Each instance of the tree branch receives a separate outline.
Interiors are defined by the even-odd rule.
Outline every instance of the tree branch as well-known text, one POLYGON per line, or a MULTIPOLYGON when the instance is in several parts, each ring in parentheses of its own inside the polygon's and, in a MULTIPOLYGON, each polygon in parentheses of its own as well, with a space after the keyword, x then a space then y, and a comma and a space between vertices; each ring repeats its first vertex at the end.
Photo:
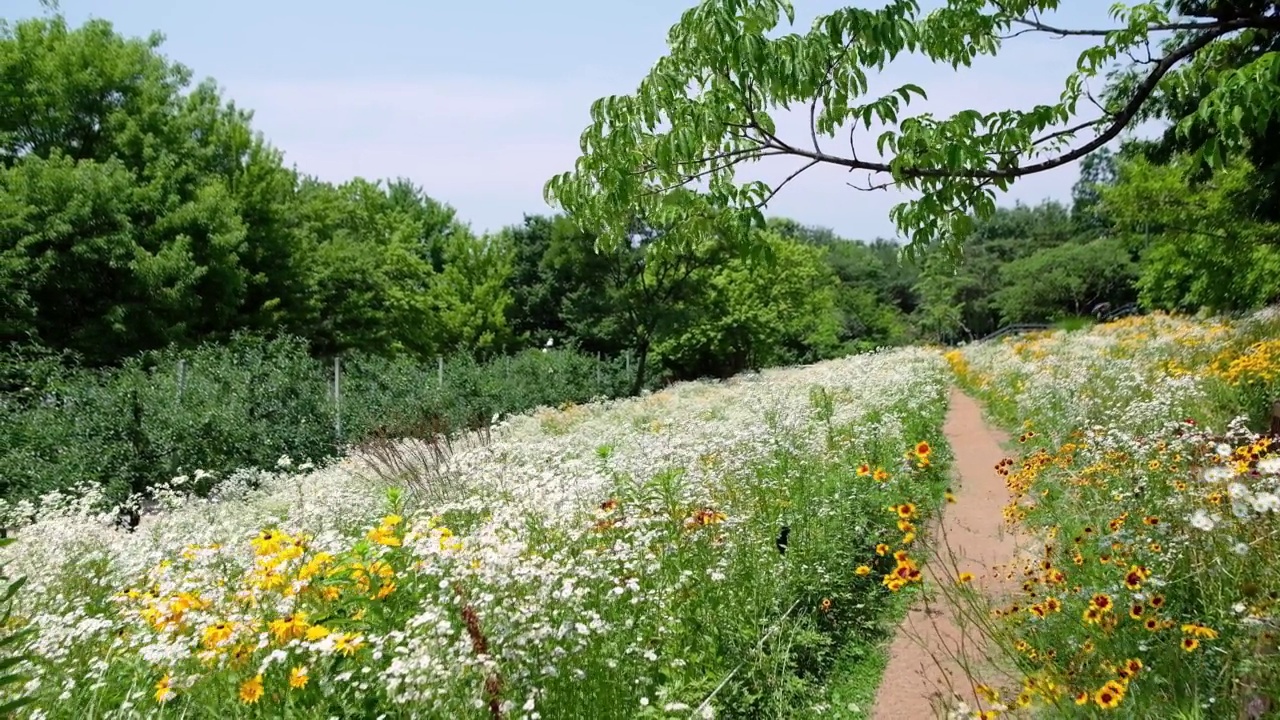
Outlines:
POLYGON ((766 197, 755 206, 762 209, 783 187, 802 173, 814 166, 819 164, 820 160, 814 159, 789 175, 780 183, 774 187, 766 197))
MULTIPOLYGON (((1033 164, 992 169, 982 168, 956 170, 933 167, 894 167, 891 163, 865 161, 804 150, 790 145, 763 130, 755 119, 755 114, 744 93, 743 99, 752 128, 766 137, 766 146, 786 154, 807 158, 818 162, 873 172, 894 173, 903 178, 1013 179, 1046 171, 1068 164, 1091 153, 1117 137, 1132 120, 1157 87, 1161 79, 1179 63, 1202 49, 1221 36, 1251 25, 1252 20, 1217 22, 1211 31, 1199 35, 1171 52, 1159 61, 1135 89, 1132 96, 1122 109, 1112 115, 1110 125, 1092 140, 1059 156, 1033 164)), ((1055 136, 1061 136, 1066 131, 1058 131, 1032 144, 1038 144, 1055 136)), ((1082 128, 1068 129, 1077 131, 1082 128)))
MULTIPOLYGON (((1245 23, 1239 27, 1270 29, 1280 28, 1280 17, 1255 16, 1247 18, 1241 18, 1226 22, 1217 20, 1202 22, 1193 21, 1148 25, 1147 32, 1197 31, 1205 30, 1209 31, 1218 30, 1228 23, 1245 23)), ((1054 27, 1034 19, 1021 17, 1010 19, 1014 23, 1027 28, 1007 37, 1012 37, 1029 32, 1041 32, 1056 35, 1060 37, 1077 36, 1105 36, 1125 29, 1120 28, 1108 29, 1075 29, 1054 27)))

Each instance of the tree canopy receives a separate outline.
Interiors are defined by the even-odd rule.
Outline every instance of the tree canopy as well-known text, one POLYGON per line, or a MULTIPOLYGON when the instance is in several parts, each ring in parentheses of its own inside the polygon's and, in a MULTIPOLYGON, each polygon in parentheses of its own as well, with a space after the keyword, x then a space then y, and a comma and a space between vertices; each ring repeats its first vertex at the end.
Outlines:
POLYGON ((1221 168, 1230 152, 1261 151, 1256 141, 1273 127, 1280 81, 1273 44, 1280 22, 1278 3, 1258 0, 1163 1, 1113 4, 1110 28, 1060 28, 1042 22, 1042 14, 1060 7, 1060 0, 947 1, 943 7, 925 13, 916 0, 892 0, 877 10, 850 6, 817 18, 806 32, 784 32, 795 23, 793 6, 784 0, 704 0, 669 30, 667 55, 660 58, 634 94, 609 96, 594 102, 575 168, 548 181, 546 199, 607 238, 622 234, 629 214, 641 208, 673 222, 704 223, 707 209, 730 210, 761 223, 763 208, 793 177, 818 164, 868 172, 867 190, 895 186, 919 192, 919 197, 894 206, 891 216, 914 252, 939 242, 951 246, 972 231, 975 218, 994 213, 997 193, 1023 177, 1059 168, 1103 148, 1139 119, 1158 116, 1175 122, 1170 136, 1201 165, 1221 168), (913 99, 927 97, 925 87, 909 82, 882 96, 869 96, 869 77, 905 53, 957 68, 1002 52, 1012 36, 1027 35, 1096 37, 1064 79, 1060 101, 1025 110, 961 111, 947 117, 909 113, 913 99), (786 157, 803 163, 780 183, 736 182, 736 170, 744 163, 786 157), (801 107, 808 117, 808 134, 782 137, 775 113, 801 107), (694 200, 671 192, 694 184, 704 189, 694 200), (1088 89, 1100 79, 1107 90, 1095 98, 1088 89), (873 138, 866 135, 877 123, 886 128, 873 138))

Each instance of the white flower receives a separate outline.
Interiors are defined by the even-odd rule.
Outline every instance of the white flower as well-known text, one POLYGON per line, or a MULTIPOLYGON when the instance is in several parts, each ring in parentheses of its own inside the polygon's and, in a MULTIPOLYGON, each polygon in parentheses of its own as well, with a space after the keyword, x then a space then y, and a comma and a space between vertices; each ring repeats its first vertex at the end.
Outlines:
POLYGON ((1246 543, 1240 542, 1242 543, 1236 543, 1233 547, 1233 551, 1237 554, 1242 556, 1248 554, 1250 548, 1246 543))
POLYGON ((1216 525, 1214 518, 1209 515, 1205 510, 1198 510, 1190 516, 1189 521, 1192 526, 1203 531, 1212 531, 1216 525))
POLYGON ((1280 474, 1280 456, 1275 456, 1262 459, 1258 461, 1256 467, 1259 472, 1263 474, 1275 475, 1280 474))
POLYGON ((1220 466, 1207 469, 1204 474, 1204 481, 1212 483, 1224 482, 1234 477, 1234 472, 1229 468, 1220 466))
POLYGON ((649 697, 645 696, 640 699, 640 705, 643 707, 647 707, 650 703, 649 697))
POLYGON ((1254 508, 1258 513, 1275 512, 1280 510, 1280 497, 1273 493, 1259 493, 1253 497, 1252 502, 1254 508))
POLYGON ((1225 459, 1231 456, 1233 452, 1232 448, 1227 444, 1223 443, 1219 443, 1215 449, 1216 454, 1220 457, 1225 459))
POLYGON ((671 702, 664 705, 663 710, 667 712, 683 712, 691 709, 690 705, 680 702, 671 702))
POLYGON ((1241 483, 1237 482, 1232 482, 1227 486, 1228 495, 1233 499, 1243 499, 1249 497, 1249 491, 1247 487, 1241 483))

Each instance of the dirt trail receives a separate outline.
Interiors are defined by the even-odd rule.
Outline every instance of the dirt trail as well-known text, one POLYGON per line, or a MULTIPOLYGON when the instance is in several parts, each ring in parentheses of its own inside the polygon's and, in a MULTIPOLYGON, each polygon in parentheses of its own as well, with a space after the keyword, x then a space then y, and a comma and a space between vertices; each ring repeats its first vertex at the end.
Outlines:
MULTIPOLYGON (((954 455, 952 488, 957 501, 945 507, 940 530, 935 526, 929 536, 935 552, 953 556, 954 560, 930 558, 925 567, 926 585, 940 583, 931 570, 947 575, 946 565, 975 573, 975 585, 996 594, 1008 587, 1002 571, 997 578, 990 568, 1011 565, 1019 554, 1018 543, 1002 524, 1002 508, 1010 499, 1003 479, 994 468, 1006 454, 1001 445, 1008 437, 986 426, 977 402, 954 388, 944 430, 954 455)), ((963 668, 984 665, 984 652, 972 632, 961 633, 956 623, 956 611, 940 593, 934 591, 931 598, 917 600, 896 634, 871 717, 875 720, 924 720, 940 716, 941 703, 960 696, 972 708, 978 706, 963 668)), ((982 678, 994 686, 998 678, 982 678)))

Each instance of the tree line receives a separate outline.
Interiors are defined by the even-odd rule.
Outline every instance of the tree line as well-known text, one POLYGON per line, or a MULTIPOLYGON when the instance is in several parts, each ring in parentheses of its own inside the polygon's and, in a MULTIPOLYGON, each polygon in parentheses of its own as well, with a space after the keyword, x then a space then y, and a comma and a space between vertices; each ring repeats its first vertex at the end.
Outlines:
POLYGON ((160 55, 161 36, 127 38, 102 19, 73 27, 57 14, 0 25, 0 231, 0 339, 12 355, 53 354, 87 367, 112 367, 141 352, 227 341, 240 334, 301 337, 317 358, 352 352, 423 360, 462 353, 481 360, 551 343, 606 357, 631 356, 633 391, 663 379, 722 377, 752 368, 816 360, 885 345, 976 339, 1009 322, 1052 321, 1089 314, 1099 302, 1176 309, 1250 307, 1275 298, 1279 287, 1271 159, 1240 154, 1209 174, 1191 174, 1189 155, 1171 138, 1090 154, 1070 199, 1007 207, 967 218, 972 229, 959 257, 938 251, 906 257, 893 240, 848 238, 783 217, 747 223, 740 214, 711 210, 694 223, 663 210, 701 202, 692 190, 669 193, 663 207, 635 206, 623 232, 592 232, 589 224, 561 215, 527 215, 520 225, 478 234, 449 206, 406 179, 325 182, 286 165, 283 154, 252 128, 252 114, 225 98, 212 80, 194 82, 191 70, 160 55))

